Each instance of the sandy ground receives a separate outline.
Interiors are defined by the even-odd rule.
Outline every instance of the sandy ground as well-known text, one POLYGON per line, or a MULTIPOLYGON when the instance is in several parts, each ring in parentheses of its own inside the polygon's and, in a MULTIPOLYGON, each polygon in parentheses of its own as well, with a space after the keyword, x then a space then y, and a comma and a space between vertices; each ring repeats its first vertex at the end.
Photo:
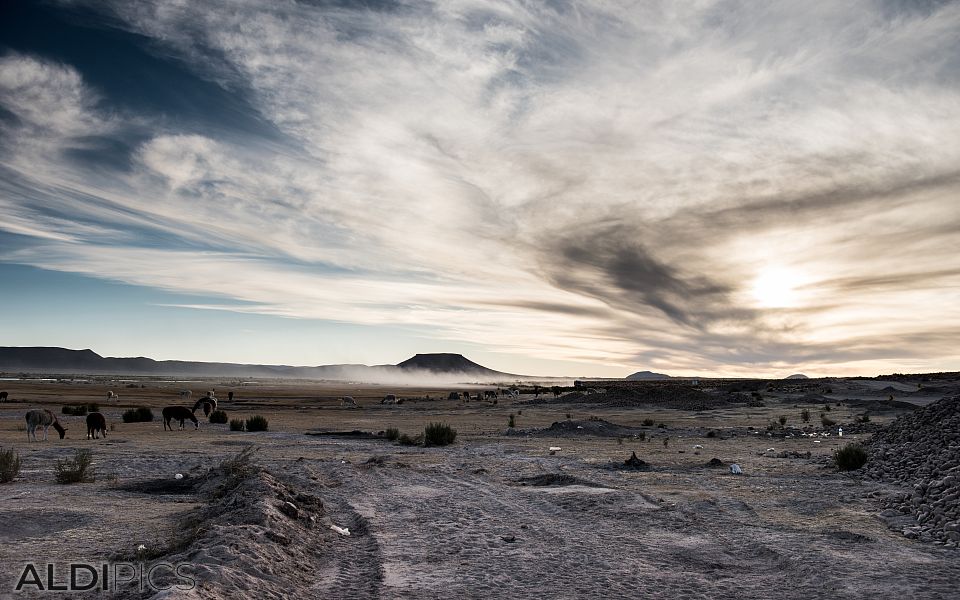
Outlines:
MULTIPOLYGON (((20 478, 0 488, 0 597, 39 597, 43 594, 11 592, 25 563, 95 562, 134 556, 140 544, 160 553, 182 534, 193 513, 210 502, 200 493, 140 493, 123 489, 144 481, 199 475, 250 444, 269 479, 245 491, 244 501, 262 503, 251 523, 215 530, 177 556, 201 565, 198 589, 170 597, 478 598, 503 597, 799 598, 822 593, 844 598, 957 598, 960 552, 906 539, 877 520, 878 499, 898 489, 837 472, 828 466, 830 452, 856 436, 768 438, 765 426, 782 414, 798 426, 800 408, 809 408, 816 418, 823 404, 802 401, 798 392, 764 393, 766 407, 736 407, 699 413, 651 408, 606 408, 595 405, 526 405, 527 398, 491 403, 439 401, 380 406, 384 388, 337 387, 302 383, 237 386, 225 381, 190 386, 196 393, 214 386, 224 399, 229 388, 237 392, 235 403, 220 403, 232 418, 262 414, 270 420, 269 433, 230 433, 225 425, 202 424, 200 430, 163 432, 161 423, 122 424, 120 415, 127 407, 175 405, 178 385, 144 381, 143 388, 122 388, 115 382, 3 382, 13 401, 0 406, 0 446, 16 448, 24 460, 20 478), (114 429, 106 440, 86 440, 83 417, 61 416, 68 438, 28 444, 22 425, 26 409, 97 401, 114 429), (434 420, 457 427, 458 441, 448 448, 403 447, 384 440, 305 435, 306 431, 379 431, 392 426, 412 435, 434 420), (534 430, 568 418, 578 420, 597 418, 646 431, 646 439, 577 435, 558 437, 503 435, 511 413, 520 428, 534 430), (97 481, 66 486, 54 483, 53 465, 79 448, 93 448, 97 481), (324 503, 319 521, 289 520, 277 511, 275 494, 312 493, 324 503), (648 472, 613 469, 634 451, 653 466, 648 472), (705 465, 713 457, 743 466, 743 477, 705 465), (567 474, 548 486, 522 485, 526 477, 567 474), (346 392, 359 400, 360 409, 342 409, 336 398, 346 392), (809 460, 768 456, 781 451, 812 452, 809 460), (105 402, 107 388, 122 394, 116 405, 105 402), (330 524, 351 529, 349 538, 330 531, 330 524), (641 427, 647 417, 667 427, 641 427), (726 439, 704 437, 714 428, 726 439)), ((880 381, 833 382, 831 419, 846 423, 862 410, 835 404, 845 398, 887 398, 880 381)), ((446 390, 392 390, 403 396, 446 396, 446 390)), ((893 419, 894 414, 873 414, 873 423, 893 419)), ((916 386, 900 383, 906 395, 916 386)))

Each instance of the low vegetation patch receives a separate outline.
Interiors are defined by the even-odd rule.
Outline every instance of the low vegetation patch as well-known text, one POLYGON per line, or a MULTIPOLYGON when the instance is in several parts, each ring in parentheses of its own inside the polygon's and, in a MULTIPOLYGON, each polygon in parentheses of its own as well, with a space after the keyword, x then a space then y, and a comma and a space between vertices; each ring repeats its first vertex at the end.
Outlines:
POLYGON ((412 437, 404 433, 399 436, 397 440, 400 445, 407 446, 420 446, 423 442, 423 435, 421 434, 412 437))
POLYGON ((398 428, 389 428, 385 430, 385 438, 390 441, 395 441, 399 438, 400 434, 398 428))
POLYGON ((21 464, 20 455, 11 448, 0 450, 0 483, 7 483, 13 481, 19 475, 21 464))
POLYGON ((654 426, 655 422, 653 419, 647 418, 642 421, 642 425, 650 427, 650 426, 654 426))
POLYGON ((94 470, 91 465, 92 463, 92 452, 87 449, 78 449, 75 453, 74 458, 66 460, 58 460, 55 469, 55 475, 57 483, 68 484, 84 482, 93 482, 95 478, 94 470))
POLYGON ((851 471, 859 469, 867 463, 868 455, 864 448, 858 444, 849 444, 843 448, 838 450, 834 454, 834 459, 837 466, 840 470, 847 471, 851 471))
POLYGON ((147 407, 138 407, 125 411, 122 416, 123 423, 144 422, 151 422, 155 419, 151 409, 147 407))
POLYGON ((455 441, 457 435, 457 431, 448 425, 440 423, 430 423, 425 427, 424 434, 424 442, 426 446, 445 446, 451 444, 455 441))
POLYGON ((800 414, 801 418, 801 419, 804 423, 808 423, 810 420, 810 411, 807 409, 803 409, 800 414))
POLYGON ((212 412, 209 417, 209 422, 217 424, 224 424, 228 422, 228 418, 227 413, 223 410, 218 409, 212 412))
POLYGON ((230 431, 244 431, 245 423, 243 419, 231 419, 229 422, 229 427, 230 431))
POLYGON ((268 431, 268 420, 264 417, 260 415, 256 415, 246 419, 246 430, 250 432, 268 431))
POLYGON ((78 405, 74 406, 68 405, 62 406, 62 414, 67 415, 79 416, 83 416, 88 413, 88 409, 87 405, 78 405))

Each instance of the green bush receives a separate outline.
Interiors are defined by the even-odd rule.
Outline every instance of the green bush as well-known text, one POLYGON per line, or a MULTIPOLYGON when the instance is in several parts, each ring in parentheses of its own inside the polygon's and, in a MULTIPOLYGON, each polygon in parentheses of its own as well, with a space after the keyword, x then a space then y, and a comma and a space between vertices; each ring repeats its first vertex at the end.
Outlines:
POLYGON ((245 423, 243 419, 231 419, 229 422, 229 427, 230 431, 244 431, 245 423))
POLYGON ((7 483, 13 481, 18 475, 20 471, 21 463, 20 455, 12 449, 0 450, 0 483, 7 483))
POLYGON ((395 441, 399 438, 400 434, 398 428, 389 428, 385 430, 385 436, 387 440, 391 441, 395 441))
POLYGON ((440 423, 430 423, 425 427, 424 434, 424 441, 426 446, 443 446, 451 444, 455 441, 457 435, 457 431, 448 425, 440 423))
POLYGON ((122 418, 123 422, 127 423, 140 422, 151 422, 154 420, 154 416, 150 408, 146 407, 139 407, 127 410, 123 413, 122 418))
POLYGON ((228 418, 227 413, 223 410, 218 409, 212 412, 209 417, 209 422, 217 424, 224 424, 228 422, 228 418))
POLYGON ((246 430, 250 432, 268 431, 268 420, 260 415, 256 415, 246 420, 246 430))
POLYGON ((73 459, 65 460, 58 460, 55 469, 55 475, 57 483, 66 484, 85 482, 91 482, 95 480, 94 470, 91 466, 92 462, 92 452, 88 449, 77 449, 73 459))
POLYGON ((835 451, 834 456, 835 463, 840 470, 847 471, 857 470, 866 464, 868 457, 867 452, 858 444, 849 444, 843 448, 835 451))

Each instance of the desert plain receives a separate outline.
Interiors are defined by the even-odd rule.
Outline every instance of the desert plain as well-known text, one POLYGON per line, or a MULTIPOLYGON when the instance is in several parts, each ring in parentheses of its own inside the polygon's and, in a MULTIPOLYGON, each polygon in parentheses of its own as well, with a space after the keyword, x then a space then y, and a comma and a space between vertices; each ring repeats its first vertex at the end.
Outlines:
MULTIPOLYGON (((66 565, 72 563, 190 564, 191 589, 142 589, 129 582, 100 596, 130 598, 960 598, 960 550, 907 537, 880 518, 881 501, 905 488, 835 468, 832 453, 850 442, 865 442, 875 428, 959 390, 958 380, 848 379, 723 383, 739 400, 697 410, 671 402, 612 402, 613 392, 567 391, 555 398, 548 381, 539 395, 525 384, 519 397, 476 400, 476 393, 507 386, 394 387, 302 381, 187 381, 79 376, 71 378, 20 378, 1 382, 10 399, 0 405, 0 447, 16 449, 23 461, 19 478, 0 487, 0 598, 50 597, 50 592, 13 591, 26 563, 66 565), (231 420, 263 415, 269 422, 268 432, 239 432, 200 418, 200 429, 165 431, 159 414, 164 406, 179 404, 178 390, 192 389, 194 399, 211 388, 231 420), (382 436, 389 427, 413 436, 435 421, 457 429, 455 443, 440 447, 405 446, 382 436), (56 461, 70 459, 79 448, 93 451, 94 481, 65 485, 54 482, 56 461), (47 441, 27 442, 23 414, 31 408, 50 408, 68 430, 62 441, 51 428, 47 441), (87 440, 84 417, 62 414, 62 406, 97 403, 110 428, 106 439, 87 440), (153 409, 153 422, 123 423, 122 412, 141 405, 153 409), (820 421, 821 412, 846 429, 842 438, 820 421), (453 390, 473 393, 470 401, 446 399, 453 390), (646 464, 634 469, 623 464, 633 453, 646 464), (407 399, 401 404, 381 404, 386 393, 407 399), (356 399, 356 409, 339 401, 346 394, 356 399), (105 399, 109 389, 120 394, 114 402, 105 399)), ((704 380, 694 387, 716 393, 722 384, 704 380)), ((170 577, 159 573, 156 587, 173 586, 170 577)))

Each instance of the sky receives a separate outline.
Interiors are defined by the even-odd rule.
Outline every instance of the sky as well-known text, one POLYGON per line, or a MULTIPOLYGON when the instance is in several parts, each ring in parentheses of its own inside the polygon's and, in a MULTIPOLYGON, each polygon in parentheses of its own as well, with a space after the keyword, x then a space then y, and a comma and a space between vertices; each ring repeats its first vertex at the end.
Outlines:
POLYGON ((418 352, 459 352, 486 366, 507 372, 559 376, 623 376, 636 371, 725 376, 837 375, 960 370, 960 51, 960 3, 932 1, 758 2, 473 1, 82 1, 0 2, 0 345, 91 348, 103 355, 275 364, 397 363, 418 352))

